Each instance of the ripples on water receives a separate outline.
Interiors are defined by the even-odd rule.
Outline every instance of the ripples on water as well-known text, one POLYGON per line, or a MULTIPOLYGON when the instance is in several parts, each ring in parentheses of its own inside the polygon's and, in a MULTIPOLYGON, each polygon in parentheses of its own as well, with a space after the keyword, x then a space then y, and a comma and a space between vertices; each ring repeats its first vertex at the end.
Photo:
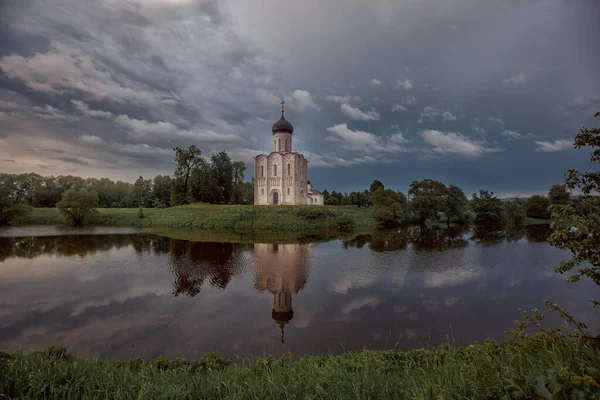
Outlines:
POLYGON ((118 230, 65 231, 45 228, 7 229, 0 231, 0 349, 13 350, 64 344, 78 354, 117 358, 162 356, 196 358, 208 351, 253 357, 266 354, 335 352, 364 348, 410 348, 443 342, 449 334, 459 343, 470 343, 490 337, 502 338, 518 317, 517 308, 540 307, 544 297, 561 303, 594 326, 599 322, 586 302, 595 288, 588 283, 569 285, 551 269, 570 255, 546 245, 547 227, 535 227, 516 233, 479 237, 455 228, 448 230, 377 232, 350 240, 316 244, 266 244, 204 243, 164 238, 149 233, 118 230))

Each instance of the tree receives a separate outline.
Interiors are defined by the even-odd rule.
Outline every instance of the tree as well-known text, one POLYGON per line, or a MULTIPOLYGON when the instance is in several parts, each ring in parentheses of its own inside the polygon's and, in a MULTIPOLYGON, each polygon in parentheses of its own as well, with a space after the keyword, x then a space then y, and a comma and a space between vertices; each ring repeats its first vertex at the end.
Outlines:
POLYGON ((450 228, 450 222, 451 218, 458 219, 464 219, 468 202, 468 200, 463 191, 460 187, 453 185, 449 185, 445 192, 442 206, 442 210, 446 217, 447 227, 450 228))
POLYGON ((158 175, 153 179, 152 190, 152 199, 153 207, 158 208, 164 208, 170 206, 171 187, 172 185, 170 176, 166 175, 158 175))
POLYGON ((61 200, 55 205, 61 214, 65 215, 70 222, 76 227, 83 226, 85 219, 92 213, 96 211, 95 209, 98 205, 98 198, 96 193, 83 188, 79 190, 69 189, 62 194, 61 200))
POLYGON ((425 228, 427 219, 437 219, 437 214, 441 211, 444 204, 444 198, 447 190, 446 187, 442 182, 429 179, 425 179, 421 181, 413 181, 410 186, 409 191, 410 208, 414 214, 418 217, 420 226, 421 228, 425 228))
POLYGON ((370 192, 373 193, 379 189, 384 189, 384 187, 383 183, 378 180, 375 180, 371 183, 370 188, 370 192))
POLYGON ((471 206, 475 214, 475 224, 478 229, 488 231, 494 231, 502 229, 505 224, 505 216, 501 201, 491 192, 484 190, 480 190, 479 197, 475 192, 472 196, 471 206))
POLYGON ((233 173, 233 185, 236 186, 244 181, 244 173, 246 169, 246 168, 245 164, 241 161, 236 161, 232 163, 233 173))
POLYGON ((373 204, 373 217, 381 227, 389 227, 401 223, 406 216, 407 202, 407 198, 403 193, 394 191, 390 189, 378 189, 371 196, 373 204))
POLYGON ((522 226, 524 222, 526 217, 525 206, 521 200, 515 200, 504 203, 504 211, 505 211, 507 227, 511 229, 518 228, 522 226))
POLYGON ((326 202, 330 195, 329 191, 325 189, 325 190, 322 191, 322 193, 324 197, 324 202, 326 202))
POLYGON ((174 159, 176 163, 175 176, 176 179, 181 180, 182 186, 182 195, 180 192, 174 199, 179 202, 176 204, 189 203, 189 180, 191 175, 194 170, 202 166, 206 161, 202 158, 201 151, 194 145, 193 145, 186 149, 175 147, 174 150, 175 154, 174 159))
POLYGON ((570 193, 566 190, 566 186, 563 184, 554 185, 549 189, 548 198, 551 204, 567 204, 570 200, 570 193))
POLYGON ((137 207, 152 207, 152 180, 147 180, 140 176, 133 185, 131 193, 132 202, 132 206, 137 207))
POLYGON ((28 211, 28 207, 22 204, 17 204, 11 196, 9 191, 7 188, 0 186, 0 226, 9 224, 13 218, 24 214, 28 211))
MULTIPOLYGON (((550 236, 548 241, 551 245, 560 249, 570 250, 573 255, 571 259, 560 264, 555 270, 561 274, 571 271, 574 267, 579 267, 576 273, 567 279, 572 282, 578 281, 584 276, 589 278, 600 286, 600 200, 598 196, 600 192, 600 172, 580 172, 576 170, 570 170, 565 173, 565 186, 571 190, 579 189, 584 197, 580 202, 551 206, 550 210, 553 218, 560 219, 562 223, 554 224, 555 230, 550 236)), ((600 127, 588 129, 583 127, 574 139, 574 145, 576 149, 587 147, 593 148, 590 159, 592 163, 600 164, 600 127)), ((600 302, 592 300, 594 306, 600 306, 600 302)), ((593 116, 600 117, 600 111, 593 116)))
POLYGON ((550 201, 546 197, 538 195, 533 195, 527 200, 526 205, 526 213, 527 217, 533 218, 546 219, 550 218, 550 214, 548 208, 550 205, 550 201))
POLYGON ((339 205, 339 201, 337 197, 330 195, 325 202, 325 205, 339 205))
POLYGON ((211 157, 210 175, 214 188, 215 202, 221 204, 226 204, 230 203, 232 198, 234 185, 234 167, 230 157, 225 151, 222 151, 217 153, 213 153, 211 157))

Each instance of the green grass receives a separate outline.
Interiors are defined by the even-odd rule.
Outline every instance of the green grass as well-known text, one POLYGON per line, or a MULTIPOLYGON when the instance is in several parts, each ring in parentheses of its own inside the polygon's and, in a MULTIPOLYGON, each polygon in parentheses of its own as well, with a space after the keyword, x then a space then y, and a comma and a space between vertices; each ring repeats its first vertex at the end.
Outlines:
POLYGON ((155 359, 151 360, 109 361, 93 358, 75 358, 61 349, 54 348, 22 354, 0 353, 0 398, 24 398, 197 399, 467 399, 483 399, 526 398, 549 399, 553 392, 556 399, 579 398, 600 398, 600 377, 597 369, 600 364, 600 349, 582 341, 571 340, 555 342, 542 348, 527 351, 515 342, 494 342, 466 347, 445 346, 404 352, 395 350, 348 353, 338 356, 307 356, 293 361, 291 357, 259 359, 255 361, 240 360, 233 364, 210 353, 197 361, 155 359))
MULTIPOLYGON (((161 209, 144 209, 144 218, 138 218, 138 209, 98 209, 97 213, 89 218, 86 224, 93 226, 126 226, 172 228, 181 227, 220 231, 232 231, 244 233, 256 232, 269 233, 269 232, 324 233, 338 231, 336 221, 343 215, 348 216, 356 222, 355 231, 370 231, 376 226, 372 216, 371 209, 354 207, 328 206, 263 206, 219 205, 198 204, 161 209), (314 219, 302 211, 315 212, 322 214, 314 219)), ((13 225, 49 225, 65 223, 56 209, 42 208, 33 208, 30 212, 13 221, 13 225)))

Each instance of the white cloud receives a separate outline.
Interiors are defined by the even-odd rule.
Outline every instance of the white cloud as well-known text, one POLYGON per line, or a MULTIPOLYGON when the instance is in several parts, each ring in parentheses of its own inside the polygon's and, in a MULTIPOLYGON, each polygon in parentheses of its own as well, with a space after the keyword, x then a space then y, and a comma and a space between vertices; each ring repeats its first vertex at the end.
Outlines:
POLYGON ((373 110, 365 112, 359 109, 360 108, 355 108, 346 103, 345 103, 340 106, 341 111, 346 115, 356 120, 369 121, 380 120, 380 114, 373 110))
POLYGON ((401 88, 405 90, 410 90, 413 86, 412 82, 408 79, 404 79, 406 80, 400 80, 396 81, 396 87, 401 88))
POLYGON ((421 113, 419 121, 421 123, 425 121, 429 122, 434 121, 438 118, 440 118, 444 121, 453 121, 457 120, 457 117, 449 111, 438 109, 434 107, 430 106, 426 106, 421 113))
POLYGON ((503 125, 504 123, 502 119, 497 118, 493 117, 489 117, 488 120, 494 122, 498 123, 503 125))
POLYGON ((560 139, 552 142, 546 141, 534 141, 537 146, 536 151, 541 152, 552 152, 563 151, 573 147, 572 141, 567 139, 560 139))
POLYGON ((479 127, 474 125, 472 128, 472 129, 481 134, 486 134, 486 133, 485 129, 479 127))
POLYGON ((407 97, 403 102, 404 104, 411 105, 416 104, 417 99, 416 98, 415 96, 409 96, 411 97, 407 97))
POLYGON ((109 112, 98 110, 94 110, 90 109, 88 105, 82 101, 72 100, 71 101, 75 106, 78 110, 87 115, 93 117, 97 117, 112 118, 113 114, 109 112))
POLYGON ((331 96, 326 96, 326 100, 333 102, 342 104, 344 103, 348 103, 350 100, 350 96, 345 95, 347 96, 329 95, 331 96))
POLYGON ((524 138, 524 136, 516 131, 507 130, 502 132, 501 131, 501 135, 505 137, 507 141, 515 140, 519 140, 524 138))
POLYGON ((383 137, 378 137, 372 133, 358 130, 354 131, 348 128, 347 124, 343 123, 327 128, 327 131, 333 134, 326 139, 340 143, 343 148, 349 150, 365 153, 363 157, 363 161, 382 159, 374 162, 392 162, 397 161, 389 158, 390 153, 403 152, 409 151, 403 145, 409 142, 404 136, 402 132, 383 137), (383 153, 387 155, 384 157, 377 157, 383 153))
POLYGON ((180 129, 175 125, 168 121, 163 121, 151 122, 144 120, 133 119, 123 114, 116 117, 115 121, 121 125, 129 129, 130 136, 137 138, 145 138, 160 137, 165 138, 174 137, 210 142, 244 142, 243 138, 235 134, 229 133, 218 133, 214 131, 196 128, 190 129, 180 129))
POLYGON ((383 83, 382 82, 375 78, 374 78, 368 82, 371 84, 369 85, 374 86, 379 86, 383 83))
POLYGON ((59 93, 66 89, 81 91, 96 99, 111 99, 118 102, 133 101, 141 103, 159 103, 172 97, 141 89, 135 90, 118 84, 110 73, 96 65, 89 55, 83 54, 81 50, 70 48, 59 42, 52 41, 48 53, 36 53, 29 57, 24 57, 14 54, 0 58, 0 67, 9 77, 22 80, 27 86, 36 91, 59 93))
POLYGON ((289 96, 287 102, 290 106, 292 108, 299 111, 303 111, 307 109, 311 108, 319 110, 320 108, 314 101, 310 91, 297 89, 289 96))
POLYGON ((407 112, 408 110, 407 108, 401 105, 397 104, 396 104, 392 106, 392 112, 407 112))
POLYGON ((281 101, 281 99, 272 93, 268 91, 263 89, 260 89, 256 91, 255 95, 256 97, 261 103, 274 105, 275 104, 279 104, 281 101))
POLYGON ((486 148, 483 142, 475 141, 467 137, 457 133, 451 132, 443 132, 435 130, 424 130, 421 134, 426 143, 430 144, 434 148, 432 149, 435 153, 446 154, 456 154, 471 158, 475 158, 480 156, 487 152, 496 152, 502 150, 497 148, 486 148))
POLYGON ((508 78, 504 80, 505 85, 506 84, 522 84, 527 82, 530 78, 527 74, 523 73, 519 73, 519 74, 508 78))
POLYGON ((111 151, 130 155, 145 156, 159 155, 166 156, 172 156, 173 152, 170 148, 168 149, 151 146, 147 144, 126 144, 115 142, 108 142, 96 136, 90 135, 83 135, 79 138, 85 143, 111 151))

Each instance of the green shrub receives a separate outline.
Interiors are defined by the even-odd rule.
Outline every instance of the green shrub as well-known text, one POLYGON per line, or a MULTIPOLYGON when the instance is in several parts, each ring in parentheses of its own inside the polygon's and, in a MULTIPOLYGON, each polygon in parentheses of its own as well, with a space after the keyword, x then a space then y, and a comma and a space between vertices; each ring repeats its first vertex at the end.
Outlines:
POLYGON ((317 208, 313 209, 309 208, 305 208, 298 210, 297 215, 302 218, 306 220, 317 220, 324 219, 335 216, 335 213, 330 210, 321 208, 317 208))
POLYGON ((336 218, 335 223, 336 228, 341 232, 353 232, 356 226, 356 222, 355 219, 345 214, 342 215, 336 218))

